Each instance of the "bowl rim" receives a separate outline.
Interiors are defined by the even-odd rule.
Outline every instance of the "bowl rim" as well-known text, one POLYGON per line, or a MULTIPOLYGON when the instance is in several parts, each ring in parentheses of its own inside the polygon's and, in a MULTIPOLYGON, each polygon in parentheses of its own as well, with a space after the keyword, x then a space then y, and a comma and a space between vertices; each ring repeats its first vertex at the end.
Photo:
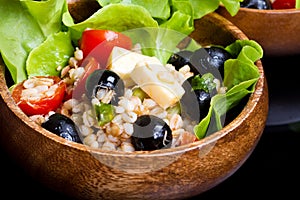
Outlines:
MULTIPOLYGON (((61 137, 56 135, 49 131, 43 128, 28 117, 16 104, 10 94, 9 88, 6 84, 5 73, 6 68, 4 63, 2 59, 0 59, 0 93, 2 98, 10 110, 25 124, 35 131, 36 133, 41 134, 48 139, 52 140, 60 144, 69 148, 73 148, 79 151, 86 152, 96 155, 115 156, 138 157, 147 157, 167 155, 181 154, 195 149, 200 149, 208 145, 213 144, 223 137, 231 132, 243 122, 255 108, 259 99, 263 96, 264 85, 266 84, 264 72, 261 60, 256 61, 255 63, 259 70, 260 75, 256 84, 254 92, 250 94, 249 98, 247 102, 239 114, 230 122, 220 130, 200 140, 174 148, 162 149, 151 151, 144 151, 126 152, 107 150, 97 149, 81 144, 75 142, 69 141, 61 137)), ((226 22, 223 28, 227 29, 231 33, 237 35, 239 39, 248 39, 248 37, 239 29, 229 21, 220 15, 216 13, 211 13, 206 16, 211 16, 210 20, 216 20, 218 21, 223 20, 226 22)))

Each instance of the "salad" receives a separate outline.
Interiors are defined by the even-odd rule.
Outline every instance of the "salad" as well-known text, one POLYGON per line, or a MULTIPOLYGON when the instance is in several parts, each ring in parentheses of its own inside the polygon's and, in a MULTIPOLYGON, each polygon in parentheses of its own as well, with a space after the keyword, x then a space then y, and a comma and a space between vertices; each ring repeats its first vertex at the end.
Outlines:
POLYGON ((225 114, 237 105, 243 98, 252 93, 260 74, 254 62, 262 57, 263 51, 259 44, 252 40, 238 40, 225 47, 214 45, 203 47, 191 39, 182 49, 178 47, 194 29, 193 21, 216 9, 221 2, 233 13, 239 9, 239 1, 183 1, 148 1, 98 1, 101 8, 84 21, 76 23, 68 10, 67 1, 54 0, 42 1, 14 1, 2 0, 0 7, 0 15, 6 16, 6 22, 1 22, 0 29, 2 36, 0 45, 1 55, 14 82, 10 88, 13 98, 25 114, 46 129, 69 140, 85 144, 94 148, 125 151, 150 150, 175 147, 201 139, 223 127, 225 114), (195 101, 190 99, 194 94, 196 102, 191 110, 191 104, 195 101), (118 17, 121 13, 125 15, 118 17))

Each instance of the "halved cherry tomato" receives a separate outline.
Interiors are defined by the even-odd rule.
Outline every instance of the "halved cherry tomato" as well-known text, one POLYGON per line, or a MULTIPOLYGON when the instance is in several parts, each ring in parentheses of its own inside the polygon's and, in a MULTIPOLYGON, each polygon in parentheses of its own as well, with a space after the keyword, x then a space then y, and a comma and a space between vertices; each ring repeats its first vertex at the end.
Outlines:
POLYGON ((90 57, 86 59, 85 59, 83 64, 81 65, 85 68, 85 72, 83 76, 77 83, 72 93, 72 97, 77 99, 80 98, 85 91, 85 86, 86 80, 90 74, 94 71, 98 69, 100 69, 100 65, 94 57, 90 57))
POLYGON ((49 113, 51 111, 55 111, 59 107, 63 100, 65 94, 66 88, 66 83, 62 81, 59 77, 55 76, 35 76, 23 81, 19 83, 13 88, 12 92, 12 96, 15 101, 22 111, 29 116, 41 114, 41 115, 49 113))
POLYGON ((121 48, 130 49, 132 48, 132 43, 131 39, 127 36, 121 33, 113 31, 107 30, 106 30, 87 29, 83 31, 82 36, 79 42, 79 46, 83 53, 84 58, 85 58, 89 55, 96 58, 96 59, 100 64, 101 68, 106 68, 107 61, 110 54, 114 46, 123 47, 121 48))

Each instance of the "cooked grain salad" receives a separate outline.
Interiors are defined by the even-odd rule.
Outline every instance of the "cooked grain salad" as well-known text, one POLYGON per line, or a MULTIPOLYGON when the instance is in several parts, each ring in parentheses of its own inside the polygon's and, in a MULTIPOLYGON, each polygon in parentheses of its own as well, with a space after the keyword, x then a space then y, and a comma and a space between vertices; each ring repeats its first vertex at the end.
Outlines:
MULTIPOLYGON (((233 61, 230 66, 235 66, 237 58, 230 50, 239 46, 242 53, 243 46, 256 45, 254 41, 237 41, 227 47, 216 46, 198 47, 194 51, 184 49, 171 53, 167 61, 164 65, 157 57, 145 55, 139 44, 133 44, 130 38, 122 33, 106 30, 86 29, 83 33, 81 40, 66 65, 59 65, 55 68, 59 75, 33 75, 13 87, 12 96, 21 109, 34 121, 49 131, 71 141, 81 143, 92 148, 107 150, 128 152, 141 151, 149 151, 166 148, 173 148, 197 141, 220 129, 224 124, 223 117, 230 108, 241 100, 229 97, 230 104, 226 105, 227 95, 232 90, 237 91, 227 77, 234 78, 235 75, 241 76, 243 72, 234 67, 235 72, 225 67, 225 63, 233 61), (108 38, 96 42, 91 39, 94 34, 109 37, 117 35, 114 39, 108 38), (218 106, 222 103, 227 106, 218 106), (229 77, 228 72, 232 73, 229 77)), ((249 86, 256 84, 254 80, 249 86)), ((238 90, 245 89, 238 86, 238 90)))
MULTIPOLYGON (((114 73, 113 69, 118 72, 118 68, 113 61, 111 69, 98 69, 89 75, 91 80, 95 74, 96 76, 97 84, 90 89, 96 94, 91 95, 87 92, 80 95, 80 99, 76 93, 70 98, 63 100, 60 106, 46 114, 38 114, 30 115, 30 118, 47 129, 47 128, 67 139, 87 145, 93 148, 131 152, 137 150, 152 150, 179 146, 197 140, 193 130, 198 121, 181 115, 180 110, 179 101, 183 94, 175 98, 173 102, 169 101, 173 96, 169 97, 168 102, 161 98, 155 99, 155 97, 163 95, 172 95, 173 91, 166 91, 172 94, 164 94, 162 90, 153 98, 143 91, 143 86, 127 79, 119 79, 118 75, 114 73), (60 122, 62 116, 57 114, 62 114, 70 119, 74 122, 75 130, 69 133, 67 129, 58 132, 53 128, 61 125, 55 124, 60 122), (117 92, 113 86, 112 90, 104 81, 110 82, 109 78, 114 76, 123 82, 121 94, 114 100, 117 92), (143 124, 143 120, 147 122, 148 118, 153 121, 155 128, 137 129, 135 124, 139 119, 143 124), (96 114, 95 106, 108 106, 110 112, 104 112, 103 116, 99 117, 101 113, 96 114), (102 75, 108 72, 108 76, 102 75), (112 105, 112 100, 116 102, 112 105), (100 89, 95 91, 98 86, 100 89)), ((131 59, 137 61, 131 65, 141 65, 151 67, 160 67, 156 76, 166 76, 166 80, 160 79, 160 83, 151 83, 155 90, 165 89, 163 83, 172 84, 171 80, 176 81, 177 87, 182 85, 187 79, 195 75, 190 69, 189 64, 183 63, 177 71, 174 65, 170 64, 162 65, 159 60, 153 57, 142 56, 141 52, 129 51, 119 47, 115 47, 112 52, 122 51, 124 57, 114 62, 119 62, 125 60, 129 57, 137 56, 131 59)), ((85 73, 85 67, 77 65, 83 60, 83 52, 77 47, 74 55, 70 58, 67 66, 56 68, 61 71, 60 79, 66 84, 66 90, 70 93, 81 79, 85 73)), ((52 86, 48 87, 52 79, 45 77, 38 78, 33 77, 23 83, 24 89, 22 93, 22 98, 39 98, 44 91, 38 88, 46 86, 49 88, 48 93, 52 86)), ((224 93, 227 89, 221 86, 220 81, 215 78, 212 81, 215 85, 216 92, 224 93)), ((96 61, 92 58, 87 65, 95 64, 96 61)), ((125 62, 120 64, 122 69, 129 64, 125 62)), ((147 74, 139 74, 143 80, 147 74)), ((206 93, 209 97, 210 101, 210 94, 206 93)))
MULTIPOLYGON (((0 10, 0 16, 6 19, 0 26, 0 52, 11 81, 9 85, 13 99, 22 111, 32 120, 51 132, 73 142, 82 143, 93 148, 121 151, 148 151, 166 148, 173 148, 199 140, 223 128, 230 113, 253 92, 260 74, 255 62, 262 57, 263 53, 261 46, 253 40, 237 40, 226 46, 215 44, 205 47, 188 37, 195 29, 193 22, 216 9, 221 1, 215 1, 205 6, 199 1, 187 1, 183 3, 166 0, 151 4, 146 0, 114 3, 107 1, 97 1, 98 7, 82 14, 85 18, 78 19, 68 6, 68 1, 57 0, 41 1, 14 1, 4 0, 0 10)), ((225 7, 233 16, 238 10, 239 0, 227 2, 225 7)))

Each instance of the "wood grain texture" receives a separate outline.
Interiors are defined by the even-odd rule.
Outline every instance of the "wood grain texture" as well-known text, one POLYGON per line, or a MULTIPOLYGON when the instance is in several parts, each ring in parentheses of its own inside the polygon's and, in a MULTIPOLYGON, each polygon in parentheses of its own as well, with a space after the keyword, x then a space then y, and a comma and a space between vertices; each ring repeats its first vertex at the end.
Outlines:
MULTIPOLYGON (((252 152, 260 138, 265 126, 268 110, 268 89, 261 61, 257 61, 256 65, 259 69, 261 75, 257 84, 255 92, 251 95, 244 109, 233 121, 221 130, 200 141, 173 149, 169 149, 146 152, 125 153, 93 150, 83 145, 67 141, 43 129, 32 121, 20 110, 11 97, 6 83, 5 68, 3 61, 0 65, 0 91, 1 95, 0 102, 0 124, 1 128, 0 143, 23 168, 33 177, 51 189, 61 192, 75 199, 89 200, 106 199, 181 199, 199 194, 215 186, 227 178, 243 164, 252 152)), ((228 45, 236 39, 248 39, 241 31, 231 23, 216 13, 212 13, 195 22, 196 29, 191 36, 199 42, 205 44, 213 44, 228 45)))

